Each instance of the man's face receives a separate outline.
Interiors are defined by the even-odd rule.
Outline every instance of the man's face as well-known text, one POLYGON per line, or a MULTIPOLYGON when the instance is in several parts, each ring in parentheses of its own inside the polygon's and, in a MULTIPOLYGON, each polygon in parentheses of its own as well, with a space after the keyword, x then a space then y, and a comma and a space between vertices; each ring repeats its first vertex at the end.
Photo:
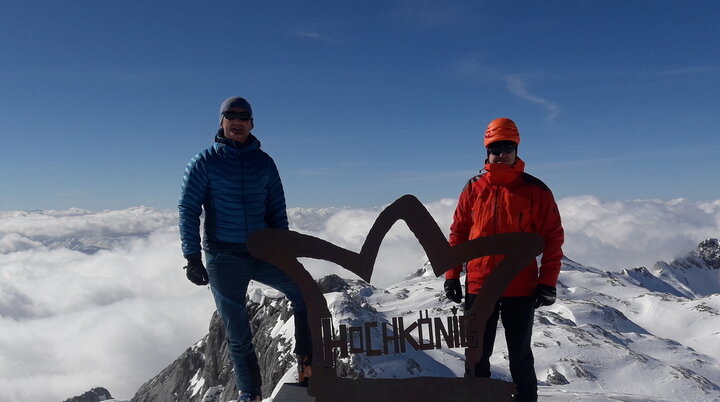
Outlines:
POLYGON ((490 144, 487 149, 490 151, 488 158, 489 163, 500 163, 512 165, 515 163, 516 159, 517 145, 510 141, 501 141, 494 143, 490 144))
POLYGON ((252 126, 251 116, 242 108, 231 108, 223 114, 223 118, 221 124, 225 137, 239 143, 244 144, 248 139, 252 126))

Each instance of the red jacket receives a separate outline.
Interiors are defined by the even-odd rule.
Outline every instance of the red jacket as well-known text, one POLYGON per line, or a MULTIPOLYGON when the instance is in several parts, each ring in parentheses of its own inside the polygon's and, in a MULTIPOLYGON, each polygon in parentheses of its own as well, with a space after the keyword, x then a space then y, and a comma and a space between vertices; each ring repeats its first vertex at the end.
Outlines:
MULTIPOLYGON (((513 279, 502 296, 531 296, 538 283, 555 287, 560 270, 564 235, 559 212, 551 191, 542 181, 524 172, 525 163, 517 157, 517 162, 512 166, 504 164, 485 164, 487 172, 471 179, 465 187, 459 199, 451 229, 449 243, 453 246, 469 240, 500 233, 521 232, 533 232, 542 236, 545 243, 539 270, 535 259, 513 279)), ((474 294, 478 293, 487 276, 503 257, 502 255, 480 257, 467 263, 467 291, 474 294)), ((446 272, 446 279, 459 278, 463 266, 458 266, 446 272)))

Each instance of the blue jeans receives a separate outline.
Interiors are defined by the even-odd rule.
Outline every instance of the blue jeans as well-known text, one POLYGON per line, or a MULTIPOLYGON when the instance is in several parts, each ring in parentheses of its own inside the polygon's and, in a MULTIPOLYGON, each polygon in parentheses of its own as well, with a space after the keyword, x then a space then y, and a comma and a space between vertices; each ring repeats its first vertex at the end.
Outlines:
POLYGON ((217 308, 224 323, 230 355, 234 365, 236 381, 239 390, 259 395, 262 384, 257 357, 252 342, 252 337, 246 305, 246 293, 249 282, 253 280, 272 287, 284 293, 290 301, 295 315, 295 337, 296 343, 295 352, 304 355, 310 355, 311 345, 307 321, 306 306, 298 286, 283 272, 277 267, 250 255, 243 243, 234 245, 210 246, 206 253, 207 270, 210 284, 217 308))

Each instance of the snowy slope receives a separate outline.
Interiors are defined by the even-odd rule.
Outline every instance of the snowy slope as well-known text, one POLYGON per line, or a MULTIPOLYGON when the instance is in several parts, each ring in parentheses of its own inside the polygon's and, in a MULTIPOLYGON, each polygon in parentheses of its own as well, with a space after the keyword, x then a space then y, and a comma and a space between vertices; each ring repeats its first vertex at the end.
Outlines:
MULTIPOLYGON (((537 310, 533 337, 537 376, 540 382, 540 393, 553 400, 566 397, 570 400, 625 400, 720 401, 720 294, 686 298, 671 284, 651 275, 647 270, 612 273, 564 259, 558 287, 558 301, 555 305, 537 310)), ((430 317, 450 316, 453 303, 443 297, 442 279, 435 278, 427 268, 418 275, 382 290, 359 281, 350 281, 351 287, 346 290, 325 295, 337 328, 339 324, 355 325, 370 321, 388 322, 394 317, 403 317, 406 322, 417 320, 420 311, 428 311, 430 317)), ((364 377, 397 378, 416 376, 461 376, 463 371, 463 349, 445 349, 372 357, 361 354, 351 355, 351 366, 364 377)), ((498 335, 492 360, 494 377, 510 380, 504 336, 498 335)), ((694 272, 701 267, 684 268, 685 277, 702 277, 706 272, 694 272)), ((684 289, 700 295, 707 290, 707 286, 694 289, 690 280, 684 289)), ((372 342, 377 345, 381 342, 378 335, 372 342)))

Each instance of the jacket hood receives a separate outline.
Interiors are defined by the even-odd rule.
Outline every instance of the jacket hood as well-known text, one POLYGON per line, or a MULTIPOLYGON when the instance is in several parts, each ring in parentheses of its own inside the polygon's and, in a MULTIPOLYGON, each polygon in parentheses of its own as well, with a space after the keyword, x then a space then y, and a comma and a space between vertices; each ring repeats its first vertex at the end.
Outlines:
POLYGON ((507 186, 517 180, 524 171, 525 165, 524 161, 517 156, 515 164, 511 165, 500 163, 491 164, 487 163, 484 168, 487 171, 486 176, 491 185, 507 186))
POLYGON ((242 144, 237 142, 233 140, 229 139, 224 136, 224 132, 221 127, 217 132, 215 136, 215 142, 229 146, 241 150, 252 150, 260 148, 260 143, 258 139, 251 133, 249 134, 247 143, 242 144))

